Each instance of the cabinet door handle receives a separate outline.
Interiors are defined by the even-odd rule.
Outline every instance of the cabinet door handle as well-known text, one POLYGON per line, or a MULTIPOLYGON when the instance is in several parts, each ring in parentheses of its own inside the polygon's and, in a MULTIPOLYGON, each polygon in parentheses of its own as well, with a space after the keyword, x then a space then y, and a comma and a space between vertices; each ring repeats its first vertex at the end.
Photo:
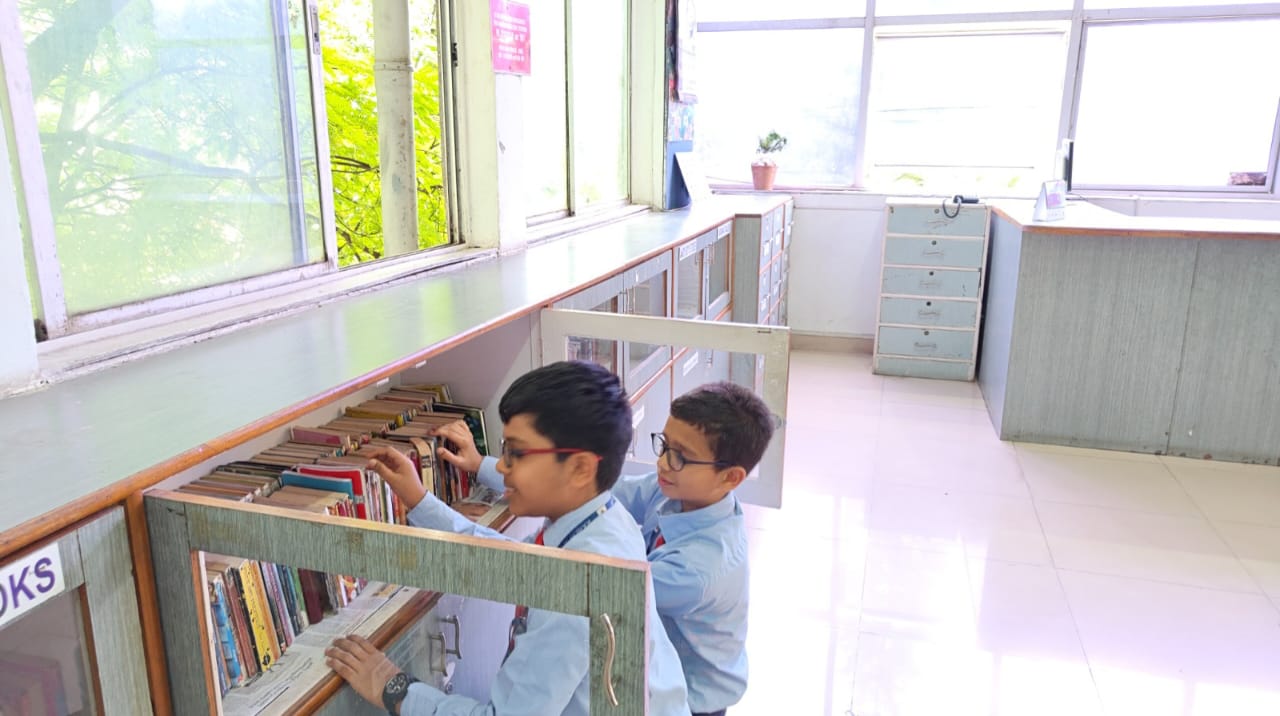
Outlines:
POLYGON ((921 280, 918 285, 922 288, 936 288, 941 286, 943 282, 936 280, 921 280))
POLYGON ((619 704, 613 685, 612 673, 616 652, 616 636, 611 619, 607 613, 602 613, 601 617, 606 629, 608 644, 603 673, 606 690, 611 704, 616 708, 619 704))
POLYGON ((922 255, 927 256, 936 256, 940 257, 945 255, 945 250, 941 249, 930 249, 922 252, 922 255))
POLYGON ((920 342, 918 341, 913 344, 917 350, 922 350, 935 351, 937 348, 937 344, 934 342, 920 342))
POLYGON ((437 672, 443 675, 447 674, 447 665, 446 660, 447 650, 445 644, 445 638, 443 632, 428 635, 429 641, 434 642, 438 642, 440 646, 438 668, 433 662, 429 667, 433 672, 437 672))
MULTIPOLYGON (((459 660, 463 658, 460 650, 461 644, 461 633, 460 618, 456 614, 440 620, 443 623, 452 625, 454 632, 454 649, 445 648, 444 653, 448 655, 455 655, 459 660)), ((444 646, 442 637, 442 647, 444 646)))
POLYGON ((933 310, 928 310, 922 309, 918 311, 918 317, 923 318, 940 318, 940 311, 935 309, 933 310))

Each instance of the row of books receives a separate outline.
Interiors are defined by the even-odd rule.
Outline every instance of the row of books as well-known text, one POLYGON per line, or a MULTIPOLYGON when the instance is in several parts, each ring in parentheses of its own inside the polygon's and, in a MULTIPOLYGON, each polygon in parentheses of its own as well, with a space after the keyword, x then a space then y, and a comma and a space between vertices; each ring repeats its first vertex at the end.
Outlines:
MULTIPOLYGON (((482 410, 450 401, 447 386, 435 384, 397 387, 343 411, 343 415, 320 426, 293 426, 287 441, 244 460, 224 464, 200 478, 178 488, 182 492, 323 514, 396 524, 407 522, 407 511, 385 481, 366 465, 375 448, 390 448, 402 452, 416 465, 425 488, 451 505, 472 496, 474 477, 435 457, 441 439, 431 434, 437 428, 460 419, 466 422, 482 455, 488 447, 482 410)), ((277 662, 301 632, 356 598, 365 585, 364 580, 259 561, 207 554, 205 560, 211 633, 221 693, 250 682, 277 662)))

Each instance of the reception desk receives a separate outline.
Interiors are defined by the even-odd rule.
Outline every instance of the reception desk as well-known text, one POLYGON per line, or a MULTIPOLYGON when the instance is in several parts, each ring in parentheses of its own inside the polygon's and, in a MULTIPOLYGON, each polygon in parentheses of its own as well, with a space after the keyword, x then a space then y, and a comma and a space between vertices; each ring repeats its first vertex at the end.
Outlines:
POLYGON ((1267 464, 1280 464, 1280 221, 1132 217, 1081 202, 1069 204, 1064 221, 1033 222, 1030 201, 994 204, 979 380, 992 421, 1002 439, 1267 464))

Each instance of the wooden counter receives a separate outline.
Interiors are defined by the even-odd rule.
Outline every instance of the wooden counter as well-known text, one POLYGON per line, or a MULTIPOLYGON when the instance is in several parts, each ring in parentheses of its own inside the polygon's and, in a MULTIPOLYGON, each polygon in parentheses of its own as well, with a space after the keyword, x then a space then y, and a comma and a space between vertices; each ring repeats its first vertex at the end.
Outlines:
POLYGON ((1130 217, 1081 203, 1070 204, 1063 222, 1032 222, 1030 202, 997 203, 993 219, 979 379, 992 421, 1003 439, 1271 464, 1280 462, 1280 251, 1280 222, 1130 217))
POLYGON ((58 384, 44 390, 0 400, 0 432, 7 445, 0 458, 0 557, 239 443, 283 425, 318 406, 352 392, 658 254, 741 213, 760 213, 782 204, 787 195, 718 196, 682 211, 648 214, 459 269, 444 270, 58 384))

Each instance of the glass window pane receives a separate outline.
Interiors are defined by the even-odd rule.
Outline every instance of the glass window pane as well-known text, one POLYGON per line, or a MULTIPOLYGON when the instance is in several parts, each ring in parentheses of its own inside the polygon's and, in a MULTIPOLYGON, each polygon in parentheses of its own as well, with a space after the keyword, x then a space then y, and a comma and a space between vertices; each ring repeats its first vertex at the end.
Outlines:
MULTIPOLYGON (((618 374, 617 347, 617 341, 579 337, 569 337, 566 356, 566 360, 579 360, 595 363, 604 367, 614 374, 618 374)), ((617 313, 617 299, 613 298, 591 309, 593 312, 617 313)))
POLYGON ((976 193, 982 196, 1033 194, 1042 182, 1054 176, 1052 168, 1066 58, 1066 32, 878 37, 870 108, 866 186, 877 191, 900 192, 976 193), (946 72, 940 72, 938 57, 947 57, 946 72))
POLYGON ((524 171, 526 215, 532 217, 568 211, 568 133, 565 42, 565 0, 530 0, 531 75, 523 80, 524 171))
POLYGON ((863 29, 851 28, 812 30, 703 32, 696 35, 699 97, 693 141, 709 179, 713 182, 751 182, 751 166, 759 138, 773 129, 788 139, 788 145, 777 156, 776 186, 852 186, 855 182, 853 163, 860 88, 863 29))
POLYGON ((1084 9, 1100 9, 1150 7, 1178 7, 1195 6, 1272 4, 1276 0, 1085 0, 1084 9))
POLYGON ((85 630, 86 624, 81 606, 82 590, 69 590, 39 606, 0 629, 0 714, 74 714, 88 716, 99 712, 92 683, 92 657, 85 630))
POLYGON ((412 64, 414 68, 413 87, 415 158, 418 196, 418 248, 424 249, 449 243, 444 173, 444 137, 442 131, 440 104, 441 93, 440 72, 439 29, 436 0, 409 0, 412 64))
POLYGON ((574 96, 573 107, 573 162, 576 210, 581 211, 595 205, 625 201, 629 196, 629 150, 628 53, 629 37, 627 0, 572 0, 572 58, 574 96))
POLYGON ((878 0, 875 9, 877 16, 896 16, 942 14, 959 14, 1009 12, 1046 11, 1056 10, 1069 11, 1073 8, 1073 0, 967 0, 963 3, 958 3, 954 0, 878 0))
POLYGON ((696 4, 696 19, 700 22, 766 20, 860 17, 865 16, 865 0, 794 0, 783 3, 776 0, 699 0, 696 4))
POLYGON ((1271 46, 1280 34, 1280 19, 1238 20, 1090 26, 1087 34, 1076 129, 1073 180, 1076 185, 1138 185, 1219 187, 1231 184, 1265 183, 1280 96, 1280 66, 1273 62, 1252 63, 1242 72, 1239 48, 1271 46))
POLYGON ((19 2, 19 16, 25 35, 68 314, 77 314, 324 260, 322 241, 304 230, 293 214, 300 198, 290 184, 291 164, 298 159, 287 151, 282 101, 291 99, 281 84, 291 64, 280 62, 281 51, 289 52, 288 27, 281 28, 279 41, 268 2, 233 0, 218 3, 125 1, 109 3, 92 12, 75 3, 19 2))
MULTIPOLYGON (((709 276, 708 299, 708 305, 713 304, 728 294, 730 287, 731 268, 729 251, 730 241, 729 236, 719 240, 710 247, 708 253, 708 270, 709 276)), ((710 320, 714 320, 718 316, 706 316, 710 320)))

